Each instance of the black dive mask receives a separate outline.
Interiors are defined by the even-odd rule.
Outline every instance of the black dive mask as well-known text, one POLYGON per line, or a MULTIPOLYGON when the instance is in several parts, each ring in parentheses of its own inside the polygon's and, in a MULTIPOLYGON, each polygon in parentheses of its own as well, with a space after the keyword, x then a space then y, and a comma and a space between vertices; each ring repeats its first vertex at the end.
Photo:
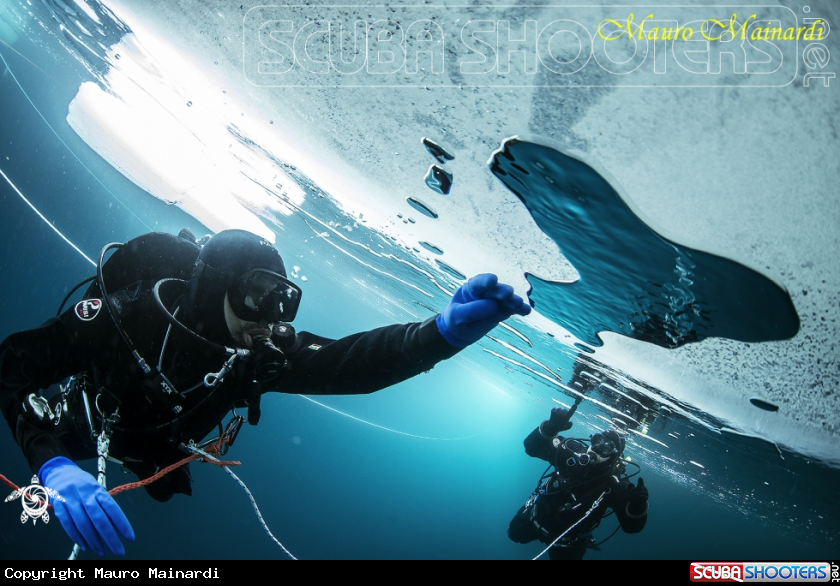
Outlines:
POLYGON ((234 313, 241 319, 246 321, 272 323, 293 321, 298 310, 302 294, 300 288, 280 274, 263 269, 253 269, 245 273, 235 281, 229 289, 229 300, 234 313))
POLYGON ((596 433, 591 438, 591 449, 603 458, 608 458, 616 452, 617 448, 615 442, 608 439, 601 433, 596 433))
POLYGON ((601 463, 607 460, 594 447, 594 440, 592 446, 588 446, 585 439, 568 438, 559 445, 565 458, 565 463, 567 467, 572 468, 576 466, 593 466, 601 463))

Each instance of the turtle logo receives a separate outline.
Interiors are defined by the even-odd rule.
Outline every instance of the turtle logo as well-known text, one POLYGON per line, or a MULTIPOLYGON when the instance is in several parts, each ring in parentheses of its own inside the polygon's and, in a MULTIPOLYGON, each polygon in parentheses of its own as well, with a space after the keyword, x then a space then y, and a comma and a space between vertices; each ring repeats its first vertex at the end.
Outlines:
POLYGON ((13 491, 4 501, 9 502, 18 498, 22 497, 23 512, 21 516, 21 523, 25 523, 31 516, 34 526, 38 518, 42 518, 45 524, 49 522, 50 518, 48 513, 49 499, 52 498, 63 502, 64 500, 55 490, 41 485, 37 476, 33 476, 31 485, 13 491))

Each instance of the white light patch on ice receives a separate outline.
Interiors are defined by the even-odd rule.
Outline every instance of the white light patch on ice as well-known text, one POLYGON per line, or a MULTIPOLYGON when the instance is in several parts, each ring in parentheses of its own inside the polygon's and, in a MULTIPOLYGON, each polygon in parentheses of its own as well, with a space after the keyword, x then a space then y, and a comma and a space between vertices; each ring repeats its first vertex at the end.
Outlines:
POLYGON ((77 20, 76 19, 76 24, 79 29, 80 30, 84 33, 89 36, 92 36, 90 32, 77 20))
POLYGON ((245 229, 274 241, 274 234, 258 217, 291 215, 293 206, 303 203, 304 193, 265 152, 283 161, 290 149, 244 115, 244 109, 233 103, 219 87, 153 35, 146 34, 141 45, 135 36, 129 35, 111 49, 109 57, 113 65, 105 80, 112 92, 104 91, 94 83, 84 83, 69 108, 68 123, 99 154, 132 181, 159 199, 178 206, 214 231, 233 228, 245 229), (250 148, 230 133, 231 128, 260 147, 250 148), (282 192, 274 186, 279 182, 284 186, 282 192))
POLYGON ((637 436, 653 442, 658 444, 666 448, 669 448, 669 446, 663 442, 659 440, 644 433, 639 432, 629 427, 625 430, 636 435, 637 436))
POLYGON ((75 0, 75 4, 90 18, 98 24, 102 24, 100 20, 94 11, 86 4, 85 0, 75 0))

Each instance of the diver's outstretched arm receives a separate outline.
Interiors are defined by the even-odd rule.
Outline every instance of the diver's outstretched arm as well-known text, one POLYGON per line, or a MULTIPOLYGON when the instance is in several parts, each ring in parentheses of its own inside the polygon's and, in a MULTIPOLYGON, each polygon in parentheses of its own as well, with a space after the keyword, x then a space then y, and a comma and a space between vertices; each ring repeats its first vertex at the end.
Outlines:
POLYGON ((393 325, 351 335, 335 341, 306 332, 299 332, 293 346, 286 351, 289 369, 270 386, 265 384, 263 390, 297 394, 328 395, 366 394, 377 391, 429 370, 441 361, 455 355, 461 349, 452 346, 442 337, 435 323, 435 317, 424 322, 393 325))
POLYGON ((498 278, 491 274, 481 274, 471 279, 457 290, 447 307, 441 314, 424 322, 389 326, 335 340, 319 337, 307 332, 298 333, 294 344, 286 352, 291 369, 268 390, 299 394, 361 394, 375 392, 429 370, 441 361, 450 358, 467 346, 478 341, 502 321, 514 315, 527 315, 531 310, 530 305, 514 293, 512 287, 498 282, 498 278))

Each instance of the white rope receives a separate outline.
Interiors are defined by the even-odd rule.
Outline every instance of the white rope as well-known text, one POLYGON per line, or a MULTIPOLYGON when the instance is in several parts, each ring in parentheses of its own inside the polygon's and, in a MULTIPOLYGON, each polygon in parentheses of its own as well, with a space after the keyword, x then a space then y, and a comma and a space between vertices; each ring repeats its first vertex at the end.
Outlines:
POLYGON ((397 434, 420 439, 438 441, 457 441, 475 438, 484 433, 484 432, 470 436, 451 438, 442 438, 422 436, 416 435, 382 426, 346 413, 310 398, 304 395, 296 395, 299 397, 326 409, 361 423, 386 431, 397 434))
MULTIPOLYGON (((103 489, 107 490, 106 483, 106 467, 109 448, 110 439, 104 430, 97 439, 98 462, 97 465, 98 472, 97 477, 97 481, 103 489)), ((76 561, 81 550, 79 544, 75 544, 67 561, 76 561)))
POLYGON ((107 490, 106 481, 106 466, 109 448, 110 438, 106 436, 104 430, 97 440, 98 456, 99 454, 97 469, 98 467, 98 472, 97 479, 102 488, 107 490))
MULTIPOLYGON (((253 508, 258 518, 264 529, 271 539, 293 560, 298 560, 273 534, 270 530, 265 521, 251 492, 240 478, 232 472, 228 466, 222 466, 227 473, 232 476, 237 483, 241 486, 248 496, 251 502, 253 508)), ((193 445, 187 446, 191 452, 200 454, 205 458, 219 463, 219 460, 193 445)))
POLYGON ((589 516, 599 505, 608 491, 604 491, 594 502, 586 514, 555 539, 552 543, 536 556, 537 557, 532 558, 532 561, 539 559, 543 555, 550 549, 562 538, 589 516))
POLYGON ((74 561, 78 559, 78 556, 81 551, 81 550, 78 544, 74 544, 74 546, 69 557, 68 556, 68 561, 74 561))
POLYGON ((0 168, 0 174, 26 203, 31 207, 42 220, 66 242, 72 247, 88 261, 96 267, 96 263, 86 255, 54 226, 21 192, 12 182, 6 174, 0 168))

